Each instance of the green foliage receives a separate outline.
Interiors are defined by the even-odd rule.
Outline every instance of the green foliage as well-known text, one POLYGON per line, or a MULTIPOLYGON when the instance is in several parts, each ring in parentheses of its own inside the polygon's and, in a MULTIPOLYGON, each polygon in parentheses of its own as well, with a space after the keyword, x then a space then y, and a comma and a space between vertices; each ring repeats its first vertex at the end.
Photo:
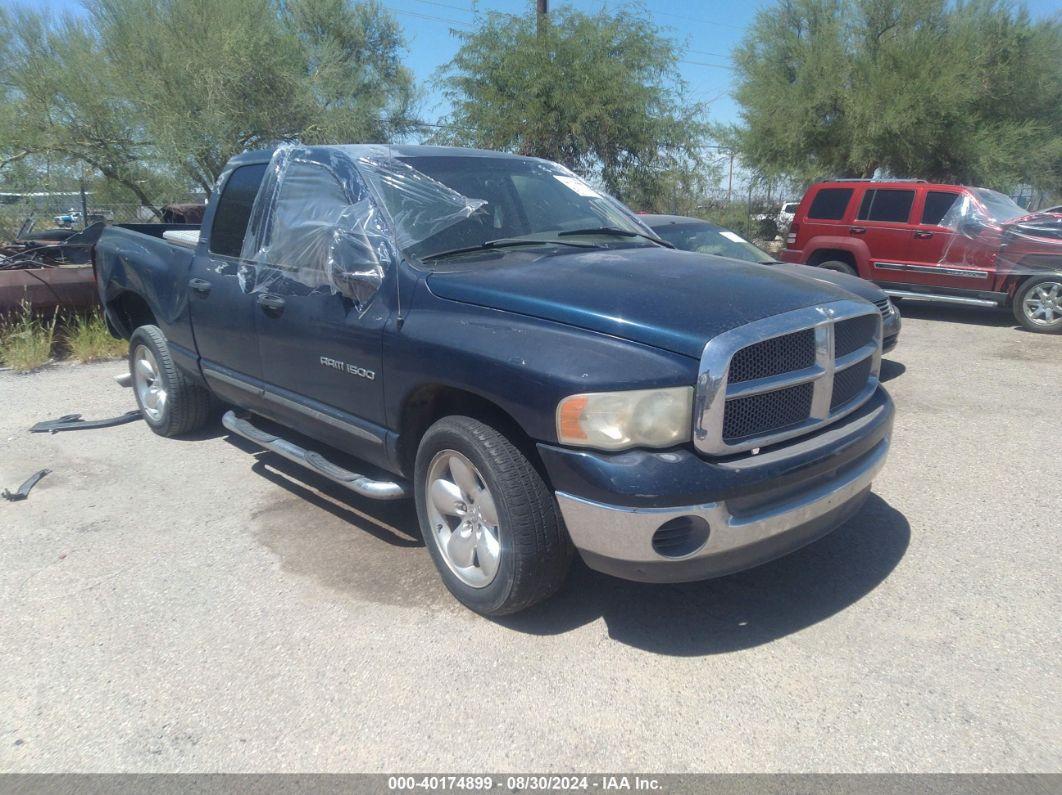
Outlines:
POLYGON ((123 358, 128 354, 128 343, 124 340, 114 338, 109 331, 101 311, 97 309, 91 312, 70 317, 64 325, 62 336, 62 344, 70 358, 82 363, 123 358))
POLYGON ((699 146, 706 135, 703 106, 685 101, 685 88, 677 73, 678 50, 637 7, 588 14, 561 7, 539 26, 534 17, 488 13, 475 31, 455 33, 464 40, 455 58, 440 71, 440 80, 454 108, 437 140, 543 157, 562 163, 580 173, 598 177, 610 191, 636 206, 651 208, 667 202, 672 191, 703 176, 699 146))
POLYGON ((1057 190, 1062 178, 1062 27, 1057 19, 1033 22, 1023 8, 998 0, 858 0, 854 4, 831 0, 783 0, 761 11, 735 56, 744 128, 735 131, 744 162, 766 174, 809 179, 827 176, 871 176, 878 168, 892 174, 1006 187, 1022 182, 1057 190))
POLYGON ((29 372, 40 368, 51 360, 58 316, 54 313, 50 319, 43 319, 34 314, 29 303, 24 300, 14 314, 0 321, 0 363, 19 372, 29 372))
POLYGON ((228 157, 245 149, 296 138, 309 142, 385 140, 408 129, 414 96, 412 76, 400 63, 401 33, 392 16, 372 0, 87 0, 88 18, 56 17, 25 9, 0 13, 0 169, 8 170, 18 163, 33 163, 37 173, 56 164, 70 166, 91 179, 99 175, 144 204, 179 184, 211 187, 228 157))
POLYGON ((65 16, 53 21, 38 12, 18 10, 0 14, 0 100, 0 122, 3 126, 3 136, 0 140, 0 167, 37 159, 64 164, 75 164, 123 185, 143 203, 151 206, 143 185, 149 174, 144 162, 149 153, 134 107, 115 90, 116 70, 104 53, 100 39, 84 21, 65 16))

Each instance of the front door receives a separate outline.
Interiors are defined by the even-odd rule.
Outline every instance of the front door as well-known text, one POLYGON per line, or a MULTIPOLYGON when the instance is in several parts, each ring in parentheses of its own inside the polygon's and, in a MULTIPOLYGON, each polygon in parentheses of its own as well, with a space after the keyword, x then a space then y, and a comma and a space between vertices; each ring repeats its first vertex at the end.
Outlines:
POLYGON ((916 207, 918 225, 911 233, 909 264, 910 269, 905 278, 908 283, 957 290, 991 290, 994 258, 985 256, 985 252, 993 250, 979 238, 992 230, 983 230, 964 223, 957 204, 963 200, 959 190, 926 190, 920 207, 916 207))
POLYGON ((368 204, 364 187, 354 173, 336 174, 334 165, 292 156, 283 167, 269 224, 268 241, 258 262, 259 282, 255 289, 255 314, 267 401, 274 402, 273 414, 297 428, 371 460, 382 449, 384 429, 382 343, 384 326, 391 314, 388 286, 357 301, 337 292, 327 271, 342 254, 336 250, 346 226, 358 224, 350 219, 368 204))

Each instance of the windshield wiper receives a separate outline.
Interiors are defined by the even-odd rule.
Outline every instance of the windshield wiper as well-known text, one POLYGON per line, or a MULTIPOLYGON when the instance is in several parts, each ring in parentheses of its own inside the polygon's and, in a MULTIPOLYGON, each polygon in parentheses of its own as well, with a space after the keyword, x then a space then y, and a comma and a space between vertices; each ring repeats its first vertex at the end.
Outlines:
POLYGON ((592 235, 590 234, 607 235, 625 237, 640 237, 662 246, 674 249, 674 245, 658 237, 651 235, 631 230, 627 230, 616 227, 595 227, 589 228, 563 231, 556 233, 561 236, 592 235))
POLYGON ((489 241, 476 245, 447 250, 423 256, 421 260, 433 260, 461 254, 522 245, 560 245, 581 248, 595 248, 594 244, 550 239, 524 238, 505 238, 489 241))

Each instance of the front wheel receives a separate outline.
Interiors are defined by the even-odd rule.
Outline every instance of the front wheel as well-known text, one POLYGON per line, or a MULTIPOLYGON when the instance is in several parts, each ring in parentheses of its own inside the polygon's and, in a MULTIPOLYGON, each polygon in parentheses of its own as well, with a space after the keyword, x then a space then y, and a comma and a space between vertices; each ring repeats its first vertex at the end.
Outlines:
POLYGON ((1044 276, 1029 279, 1020 286, 1014 298, 1013 309, 1017 321, 1028 330, 1040 333, 1062 333, 1062 276, 1044 276))
POLYGON ((536 469, 513 443, 493 427, 469 417, 453 416, 438 420, 424 435, 417 452, 414 477, 417 508, 424 541, 447 588, 463 604, 482 615, 504 615, 522 610, 554 594, 565 580, 574 552, 560 517, 554 497, 536 469))

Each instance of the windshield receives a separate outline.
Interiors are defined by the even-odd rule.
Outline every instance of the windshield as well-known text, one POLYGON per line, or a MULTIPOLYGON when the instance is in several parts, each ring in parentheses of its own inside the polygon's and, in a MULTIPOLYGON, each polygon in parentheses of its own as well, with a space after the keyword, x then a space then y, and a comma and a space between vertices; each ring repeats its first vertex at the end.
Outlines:
POLYGON ((707 223, 685 223, 683 224, 668 224, 654 227, 653 231, 662 238, 679 249, 758 263, 769 263, 775 261, 773 257, 731 231, 719 228, 707 223))
POLYGON ((1006 195, 993 190, 981 188, 974 188, 973 190, 978 199, 987 211, 989 218, 997 222, 1005 222, 1028 214, 1027 210, 1023 208, 1006 195))
MULTIPOLYGON (((438 254, 479 247, 493 241, 529 238, 546 242, 573 241, 573 236, 558 238, 558 233, 605 228, 617 229, 642 236, 647 231, 621 203, 599 192, 559 165, 523 158, 459 155, 401 157, 387 165, 363 159, 358 163, 377 189, 395 225, 398 243, 408 255, 423 260, 438 254)), ((589 231, 579 234, 603 245, 653 245, 637 238, 596 236, 589 231)))

